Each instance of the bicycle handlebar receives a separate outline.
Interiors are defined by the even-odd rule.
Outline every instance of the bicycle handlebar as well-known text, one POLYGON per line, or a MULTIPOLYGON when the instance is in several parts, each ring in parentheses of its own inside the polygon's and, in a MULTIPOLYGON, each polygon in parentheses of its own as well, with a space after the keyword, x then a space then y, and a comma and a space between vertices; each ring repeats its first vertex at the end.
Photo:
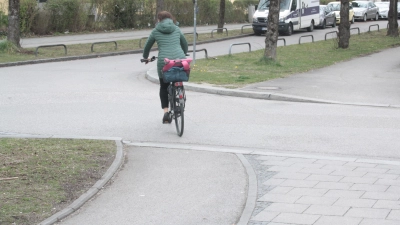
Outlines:
POLYGON ((143 59, 139 60, 143 63, 144 62, 150 62, 155 61, 157 57, 154 56, 149 59, 143 59))
MULTIPOLYGON (((139 60, 143 63, 143 62, 147 62, 146 63, 155 61, 157 58, 158 57, 153 56, 149 59, 143 59, 139 60)), ((191 55, 187 53, 184 55, 189 56, 191 55)))

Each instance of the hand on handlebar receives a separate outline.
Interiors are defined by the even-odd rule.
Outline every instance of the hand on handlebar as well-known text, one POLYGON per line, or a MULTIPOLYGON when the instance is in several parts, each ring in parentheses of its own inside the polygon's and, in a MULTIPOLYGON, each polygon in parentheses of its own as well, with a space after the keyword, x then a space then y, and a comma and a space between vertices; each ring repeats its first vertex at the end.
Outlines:
POLYGON ((141 59, 142 64, 144 61, 146 65, 147 63, 148 65, 148 63, 153 61, 158 57, 153 56, 153 57, 145 59, 141 59))

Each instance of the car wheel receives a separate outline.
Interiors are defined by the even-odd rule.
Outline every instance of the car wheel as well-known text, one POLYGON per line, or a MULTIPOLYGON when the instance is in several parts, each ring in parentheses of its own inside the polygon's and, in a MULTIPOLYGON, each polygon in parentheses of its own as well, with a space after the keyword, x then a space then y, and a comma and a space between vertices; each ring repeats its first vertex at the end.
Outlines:
POLYGON ((367 15, 365 14, 364 13, 363 22, 366 22, 367 20, 367 15))
POLYGON ((293 32, 293 29, 292 24, 289 24, 288 28, 287 29, 286 34, 287 36, 291 36, 293 32))
POLYGON ((322 25, 321 28, 324 29, 326 28, 326 20, 324 20, 322 25))
POLYGON ((350 20, 351 24, 354 24, 355 20, 354 16, 353 15, 351 22, 350 20))
POLYGON ((334 29, 336 26, 336 20, 334 20, 332 26, 334 29))
POLYGON ((379 16, 378 12, 375 17, 375 21, 378 21, 379 17, 379 16))
POLYGON ((255 35, 260 36, 262 33, 263 32, 255 31, 254 30, 255 35))
POLYGON ((313 20, 310 25, 311 26, 307 28, 308 33, 309 32, 312 32, 314 29, 314 25, 313 20))

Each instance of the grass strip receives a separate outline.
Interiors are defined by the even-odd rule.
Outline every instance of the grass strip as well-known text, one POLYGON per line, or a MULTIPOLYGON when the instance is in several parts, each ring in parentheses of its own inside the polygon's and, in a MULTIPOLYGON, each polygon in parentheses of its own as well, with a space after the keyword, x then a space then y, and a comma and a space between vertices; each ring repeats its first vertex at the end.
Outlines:
POLYGON ((293 74, 302 73, 316 69, 325 67, 357 57, 364 56, 392 47, 400 46, 400 38, 395 38, 386 36, 386 29, 379 32, 370 32, 359 35, 351 35, 349 49, 343 49, 337 48, 337 39, 333 39, 298 45, 291 45, 278 47, 277 52, 277 60, 273 61, 264 59, 264 50, 221 56, 216 60, 212 59, 198 59, 192 69, 190 76, 190 81, 194 83, 207 84, 229 88, 239 88, 249 84, 277 78, 282 78, 293 74))
MULTIPOLYGON (((115 50, 115 43, 110 42, 110 43, 95 44, 93 47, 94 52, 91 52, 92 43, 87 44, 83 44, 67 45, 67 56, 71 56, 94 55, 101 53, 114 52, 120 52, 143 49, 144 46, 147 39, 134 39, 132 40, 125 40, 117 41, 117 50, 115 50)), ((22 50, 22 52, 19 52, 14 49, 8 48, 2 51, 0 50, 0 63, 3 63, 44 59, 49 59, 54 58, 65 57, 64 47, 60 46, 56 46, 58 47, 41 48, 38 49, 38 56, 35 56, 36 48, 27 48, 22 50)), ((228 32, 229 36, 226 35, 226 32, 222 33, 213 32, 213 37, 211 37, 211 33, 203 33, 198 35, 197 42, 221 39, 227 37, 231 37, 243 35, 241 30, 233 30, 228 32)), ((184 34, 189 44, 193 43, 193 34, 184 34)), ((252 29, 243 29, 243 33, 248 34, 252 34, 252 29)), ((153 47, 157 47, 156 43, 153 47)))
POLYGON ((0 224, 9 224, 28 225, 37 224, 71 203, 90 188, 102 176, 112 163, 115 157, 116 146, 114 141, 83 140, 69 139, 26 139, 0 138, 0 224))

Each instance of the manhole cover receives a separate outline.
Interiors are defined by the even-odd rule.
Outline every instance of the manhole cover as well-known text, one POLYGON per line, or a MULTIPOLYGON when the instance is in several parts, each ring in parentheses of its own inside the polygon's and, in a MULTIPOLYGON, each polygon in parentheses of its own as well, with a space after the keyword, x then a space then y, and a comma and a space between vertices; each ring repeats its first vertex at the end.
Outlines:
POLYGON ((257 87, 258 89, 267 90, 278 90, 281 88, 277 87, 257 87))

